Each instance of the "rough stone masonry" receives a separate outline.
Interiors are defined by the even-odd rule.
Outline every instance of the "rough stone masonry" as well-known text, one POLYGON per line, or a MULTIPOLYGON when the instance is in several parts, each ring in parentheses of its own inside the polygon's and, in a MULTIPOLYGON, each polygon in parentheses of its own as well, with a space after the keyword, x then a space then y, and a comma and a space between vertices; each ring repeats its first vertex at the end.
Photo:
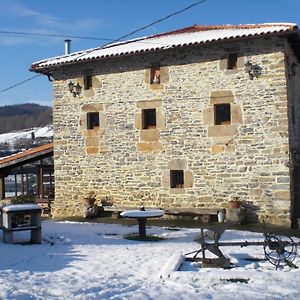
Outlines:
POLYGON ((143 203, 145 207, 178 208, 225 208, 232 197, 237 196, 262 219, 268 218, 270 223, 290 223, 290 173, 289 164, 291 143, 298 143, 297 121, 288 121, 300 110, 295 97, 299 97, 299 88, 293 83, 300 79, 298 73, 290 76, 290 66, 296 59, 285 38, 275 37, 255 38, 241 41, 221 42, 105 59, 57 68, 54 73, 53 93, 55 160, 55 201, 53 205, 53 217, 82 215, 82 198, 91 191, 96 191, 98 204, 103 199, 109 199, 115 206, 128 207, 137 207, 143 203), (86 74, 92 76, 92 88, 82 90, 81 94, 75 98, 68 90, 68 81, 78 82, 83 87, 86 74), (261 75, 251 80, 245 69, 245 63, 250 60, 261 68, 261 75), (87 116, 89 112, 99 112, 99 125, 87 130, 87 116), (152 66, 160 66, 160 83, 151 84, 151 70, 152 66), (145 114, 155 112, 155 125, 144 128, 145 114), (230 115, 229 119, 217 124, 217 107, 230 115), (236 67, 228 69, 228 56, 233 53, 237 54, 236 67), (176 185, 176 180, 182 184, 176 185))

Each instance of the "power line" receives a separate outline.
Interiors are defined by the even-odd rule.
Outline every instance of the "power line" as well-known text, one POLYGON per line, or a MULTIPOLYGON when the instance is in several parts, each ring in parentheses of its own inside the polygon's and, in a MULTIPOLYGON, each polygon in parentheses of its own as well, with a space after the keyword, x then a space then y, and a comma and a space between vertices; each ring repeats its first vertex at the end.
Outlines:
MULTIPOLYGON (((202 0, 194 3, 182 9, 155 21, 149 24, 131 32, 114 40, 106 39, 102 39, 105 40, 109 40, 112 42, 103 45, 98 49, 100 49, 109 45, 113 43, 117 42, 134 34, 152 26, 172 17, 179 14, 207 1, 209 0, 202 0)), ((40 74, 34 76, 17 83, 2 90, 0 90, 0 93, 4 92, 23 84, 36 78, 42 75, 40 74)), ((45 35, 49 36, 66 37, 70 37, 72 36, 62 35, 51 35, 35 33, 15 32, 13 33, 23 35, 27 34, 36 35, 45 35)), ((80 55, 78 58, 83 56, 89 53, 95 49, 86 52, 80 55)), ((88 37, 78 37, 76 38, 96 39, 98 38, 88 37)), ((57 69, 54 66, 53 68, 49 70, 49 73, 53 70, 57 69)), ((3 31, 1 32, 4 33, 12 33, 14 32, 3 31)))
POLYGON ((145 29, 161 22, 165 20, 181 13, 195 6, 203 3, 209 0, 201 0, 184 8, 169 15, 165 17, 155 21, 149 24, 131 32, 131 33, 125 35, 119 38, 114 41, 115 42, 119 41, 136 33, 145 29))
POLYGON ((31 77, 15 84, 9 87, 2 90, 0 90, 0 93, 7 91, 18 86, 23 84, 36 78, 40 76, 41 76, 41 74, 37 74, 37 75, 31 77))
POLYGON ((110 41, 114 41, 114 39, 105 38, 97 37, 80 36, 66 35, 53 34, 41 33, 26 32, 10 31, 6 31, 0 30, 0 34, 8 34, 19 35, 32 36, 51 37, 56 37, 71 38, 82 39, 97 40, 110 41))

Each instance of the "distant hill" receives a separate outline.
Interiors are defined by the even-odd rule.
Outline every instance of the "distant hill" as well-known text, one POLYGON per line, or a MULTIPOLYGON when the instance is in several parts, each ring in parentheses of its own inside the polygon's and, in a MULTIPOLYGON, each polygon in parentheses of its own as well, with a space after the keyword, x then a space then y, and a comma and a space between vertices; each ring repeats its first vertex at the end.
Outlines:
POLYGON ((38 104, 30 103, 23 104, 13 105, 8 106, 4 106, 0 107, 0 134, 5 133, 16 130, 19 130, 36 127, 42 127, 47 125, 52 124, 52 108, 48 106, 42 106, 38 104))

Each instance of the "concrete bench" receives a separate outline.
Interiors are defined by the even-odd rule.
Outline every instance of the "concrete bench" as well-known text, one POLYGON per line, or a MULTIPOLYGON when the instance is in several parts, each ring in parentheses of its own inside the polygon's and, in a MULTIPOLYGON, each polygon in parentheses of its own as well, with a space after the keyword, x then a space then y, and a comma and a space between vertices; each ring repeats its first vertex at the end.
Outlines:
POLYGON ((1 207, 1 227, 3 231, 3 239, 4 243, 13 243, 13 232, 24 231, 31 231, 30 243, 41 243, 41 214, 42 210, 40 206, 36 204, 21 204, 19 205, 9 205, 1 207))

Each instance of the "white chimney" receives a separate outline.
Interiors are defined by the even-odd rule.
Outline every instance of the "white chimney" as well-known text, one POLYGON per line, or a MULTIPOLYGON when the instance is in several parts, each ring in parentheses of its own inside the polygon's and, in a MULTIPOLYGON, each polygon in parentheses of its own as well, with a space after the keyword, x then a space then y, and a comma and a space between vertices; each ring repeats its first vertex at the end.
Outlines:
POLYGON ((70 39, 66 39, 65 41, 64 39, 65 45, 65 55, 66 55, 70 54, 71 42, 71 40, 70 39))

